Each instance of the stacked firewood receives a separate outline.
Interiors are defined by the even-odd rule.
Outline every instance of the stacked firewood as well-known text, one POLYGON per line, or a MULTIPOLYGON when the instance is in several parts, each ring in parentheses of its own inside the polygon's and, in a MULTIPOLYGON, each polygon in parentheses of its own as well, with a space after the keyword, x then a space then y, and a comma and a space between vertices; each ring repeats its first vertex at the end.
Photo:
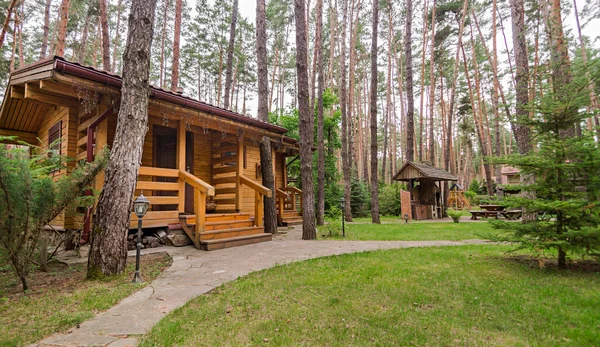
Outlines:
MULTIPOLYGON (((159 228, 161 229, 145 230, 142 235, 142 249, 149 248, 155 248, 165 246, 165 245, 178 247, 192 244, 192 242, 183 230, 166 228, 159 228)), ((137 230, 128 234, 128 250, 132 250, 136 249, 137 241, 137 230)))

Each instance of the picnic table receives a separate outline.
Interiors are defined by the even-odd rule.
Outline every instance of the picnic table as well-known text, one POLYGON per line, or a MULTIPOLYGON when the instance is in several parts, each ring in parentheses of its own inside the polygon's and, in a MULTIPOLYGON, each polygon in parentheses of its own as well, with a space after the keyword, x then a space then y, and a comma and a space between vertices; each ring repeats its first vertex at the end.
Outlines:
POLYGON ((501 205, 489 204, 480 205, 481 210, 470 210, 472 220, 478 220, 478 217, 487 218, 494 218, 498 219, 501 215, 502 216, 509 220, 515 220, 521 217, 523 211, 519 210, 505 210, 505 207, 501 205))

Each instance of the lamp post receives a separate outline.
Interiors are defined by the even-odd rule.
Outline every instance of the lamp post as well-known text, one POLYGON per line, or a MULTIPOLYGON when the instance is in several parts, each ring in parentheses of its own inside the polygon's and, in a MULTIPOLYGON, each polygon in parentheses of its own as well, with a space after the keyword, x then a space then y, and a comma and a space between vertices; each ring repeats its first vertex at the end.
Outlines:
POLYGON ((138 218, 137 242, 136 251, 136 265, 135 274, 132 282, 137 283, 143 282, 140 276, 140 257, 142 241, 141 239, 142 235, 142 220, 146 213, 148 209, 150 203, 148 199, 144 196, 142 192, 133 203, 134 207, 134 212, 138 218))
POLYGON ((340 200, 341 207, 342 213, 342 227, 343 237, 345 237, 345 200, 343 196, 342 197, 340 200))

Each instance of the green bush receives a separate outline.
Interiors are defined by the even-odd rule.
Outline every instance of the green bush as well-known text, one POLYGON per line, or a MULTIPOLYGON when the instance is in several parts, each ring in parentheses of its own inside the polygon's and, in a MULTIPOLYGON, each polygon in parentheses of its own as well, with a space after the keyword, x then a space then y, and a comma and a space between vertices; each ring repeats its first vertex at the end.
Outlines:
POLYGON ((454 222, 454 223, 458 223, 462 214, 463 213, 459 210, 449 209, 445 212, 447 212, 448 216, 450 216, 454 222))
POLYGON ((401 210, 400 185, 393 183, 389 185, 381 185, 379 192, 379 206, 380 214, 386 216, 400 216, 401 210))
POLYGON ((367 216, 370 208, 370 194, 367 185, 359 180, 353 179, 351 183, 351 212, 353 217, 362 217, 367 216))
MULTIPOLYGON (((57 180, 53 180, 52 173, 65 166, 65 158, 42 148, 29 145, 13 148, 8 148, 0 144, 0 211, 0 246, 7 255, 17 276, 21 281, 24 290, 28 289, 27 278, 42 229, 47 224, 64 210, 78 201, 80 196, 88 189, 94 178, 105 166, 108 160, 108 150, 103 150, 92 163, 81 163, 67 175, 63 176, 57 180)), ((0 136, 0 141, 15 138, 5 138, 0 136)))

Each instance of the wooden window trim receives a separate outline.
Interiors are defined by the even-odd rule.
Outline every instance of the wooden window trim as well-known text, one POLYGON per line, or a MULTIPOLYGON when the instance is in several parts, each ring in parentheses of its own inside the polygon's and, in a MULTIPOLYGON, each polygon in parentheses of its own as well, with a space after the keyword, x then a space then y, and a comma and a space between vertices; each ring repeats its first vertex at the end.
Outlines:
POLYGON ((50 154, 55 153, 59 156, 61 154, 62 140, 58 140, 62 138, 62 120, 59 121, 51 127, 48 131, 48 149, 51 151, 50 154))

